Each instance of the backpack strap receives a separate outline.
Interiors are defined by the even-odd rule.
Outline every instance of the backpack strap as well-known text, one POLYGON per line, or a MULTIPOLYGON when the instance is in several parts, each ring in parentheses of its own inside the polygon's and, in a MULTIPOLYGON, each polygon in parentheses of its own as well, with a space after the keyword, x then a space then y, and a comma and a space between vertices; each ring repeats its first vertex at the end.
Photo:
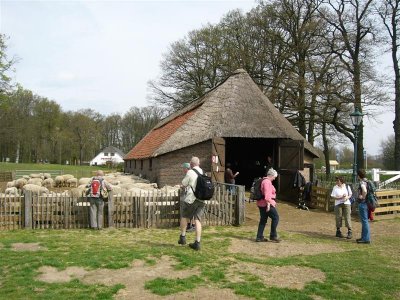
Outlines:
MULTIPOLYGON (((192 168, 191 170, 193 170, 199 177, 201 175, 196 169, 192 168)), ((191 185, 190 186, 193 192, 194 195, 195 191, 191 185)))

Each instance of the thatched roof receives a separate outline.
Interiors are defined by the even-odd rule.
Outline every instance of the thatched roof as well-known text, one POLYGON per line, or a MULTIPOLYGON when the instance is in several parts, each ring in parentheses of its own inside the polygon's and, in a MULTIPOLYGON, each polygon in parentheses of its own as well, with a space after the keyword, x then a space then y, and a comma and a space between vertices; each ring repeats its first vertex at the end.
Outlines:
POLYGON ((138 159, 158 156, 217 137, 269 138, 286 138, 294 140, 304 140, 305 149, 318 158, 317 150, 308 143, 292 125, 274 106, 262 92, 245 70, 239 69, 232 74, 229 78, 218 86, 190 104, 159 122, 127 155, 124 159, 138 159), (151 140, 153 145, 148 144, 151 140))

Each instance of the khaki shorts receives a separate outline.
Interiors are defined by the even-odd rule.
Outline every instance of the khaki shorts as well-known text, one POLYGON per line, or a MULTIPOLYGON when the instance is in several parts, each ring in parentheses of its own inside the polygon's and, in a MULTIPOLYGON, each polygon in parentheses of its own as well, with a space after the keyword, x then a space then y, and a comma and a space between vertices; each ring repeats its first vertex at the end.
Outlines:
POLYGON ((184 201, 182 201, 182 217, 185 218, 190 219, 194 218, 193 219, 201 221, 202 218, 204 214, 205 207, 205 203, 201 201, 196 200, 191 204, 190 204, 184 201))

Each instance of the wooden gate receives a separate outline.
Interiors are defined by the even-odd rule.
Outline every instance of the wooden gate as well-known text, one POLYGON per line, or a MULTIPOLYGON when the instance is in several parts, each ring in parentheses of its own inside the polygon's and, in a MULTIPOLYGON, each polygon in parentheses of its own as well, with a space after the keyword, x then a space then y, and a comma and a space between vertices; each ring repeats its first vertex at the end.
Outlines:
POLYGON ((216 182, 224 183, 225 165, 225 139, 220 137, 216 137, 212 139, 212 179, 215 183, 216 182))

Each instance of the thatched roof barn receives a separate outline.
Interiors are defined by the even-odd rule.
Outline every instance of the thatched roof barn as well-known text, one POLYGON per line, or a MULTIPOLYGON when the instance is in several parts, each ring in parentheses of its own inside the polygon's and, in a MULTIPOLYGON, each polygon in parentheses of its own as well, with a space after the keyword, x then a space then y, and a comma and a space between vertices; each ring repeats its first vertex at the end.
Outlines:
POLYGON ((215 181, 223 182, 226 162, 230 162, 234 171, 239 171, 240 175, 236 179, 236 184, 250 185, 254 177, 263 175, 265 171, 264 167, 268 155, 273 158, 274 166, 280 173, 279 185, 282 189, 289 182, 283 178, 297 170, 303 170, 306 162, 306 176, 314 158, 319 156, 316 149, 311 146, 290 123, 274 106, 262 92, 245 70, 239 69, 222 83, 182 109, 172 114, 160 122, 124 157, 125 163, 125 172, 140 174, 161 185, 180 183, 183 175, 181 167, 182 162, 188 162, 192 156, 198 156, 201 160, 201 166, 205 171, 210 172, 215 181))

